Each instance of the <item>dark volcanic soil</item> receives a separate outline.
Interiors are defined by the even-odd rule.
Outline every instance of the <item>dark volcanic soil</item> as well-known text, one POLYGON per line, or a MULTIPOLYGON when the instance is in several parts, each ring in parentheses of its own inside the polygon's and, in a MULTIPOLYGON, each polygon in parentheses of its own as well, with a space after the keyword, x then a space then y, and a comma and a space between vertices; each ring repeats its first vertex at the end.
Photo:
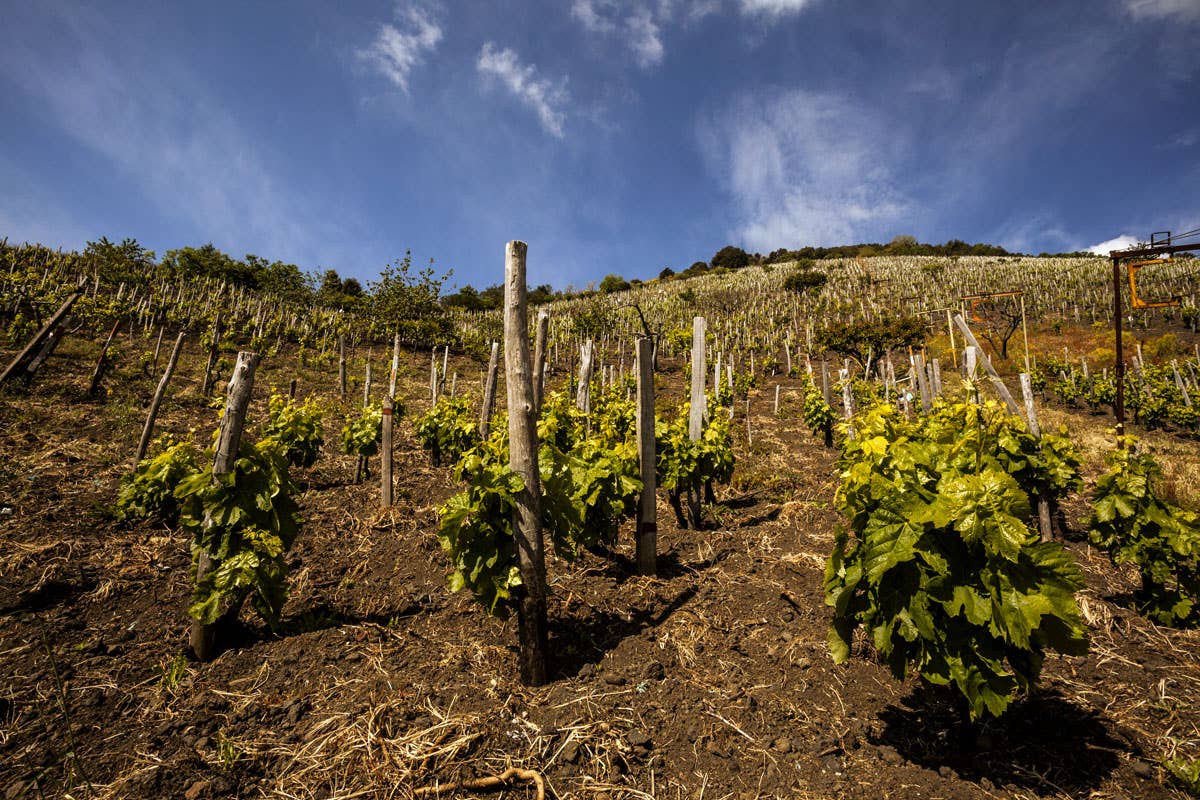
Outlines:
MULTIPOLYGON (((851 664, 835 668, 828 654, 821 576, 835 526, 833 459, 797 418, 794 380, 767 378, 752 399, 751 442, 739 407, 738 473, 710 514, 711 530, 679 530, 665 501, 660 504, 659 577, 634 575, 630 532, 611 556, 590 555, 573 565, 550 561, 552 682, 529 690, 516 680, 515 624, 486 617, 471 598, 445 590, 447 563, 436 541, 436 509, 455 489, 446 469, 434 469, 401 422, 396 507, 380 511, 375 484, 352 486, 353 459, 336 453, 341 414, 326 417, 326 454, 313 470, 300 472, 305 526, 291 557, 292 589, 283 630, 269 633, 249 613, 236 645, 207 665, 185 659, 189 560, 183 535, 151 524, 117 524, 108 514, 134 446, 154 378, 117 371, 111 394, 96 402, 83 397, 91 363, 65 346, 28 394, 0 396, 0 505, 11 510, 0 515, 0 798, 412 797, 417 789, 521 769, 537 771, 551 797, 780 798, 1183 797, 1165 786, 1164 756, 1199 757, 1200 637, 1155 627, 1121 605, 1131 580, 1084 545, 1071 544, 1090 581, 1080 601, 1093 632, 1092 652, 1083 658, 1048 657, 1040 691, 998 721, 970 730, 943 696, 897 681, 860 646, 851 664), (776 381, 784 385, 782 414, 770 413, 776 381)), ((196 391, 200 357, 191 353, 159 427, 207 438, 216 417, 196 391)), ((261 421, 267 386, 292 376, 265 365, 253 417, 261 421)), ((662 376, 662 395, 681 395, 678 365, 662 376)), ((410 414, 428 405, 415 378, 407 382, 410 414)), ((516 781, 505 796, 534 797, 533 784, 516 781)), ((419 375, 428 355, 412 354, 412 374, 419 375)), ((442 797, 477 796, 479 791, 449 790, 442 797)), ((303 372, 300 391, 313 390, 313 376, 303 372)))

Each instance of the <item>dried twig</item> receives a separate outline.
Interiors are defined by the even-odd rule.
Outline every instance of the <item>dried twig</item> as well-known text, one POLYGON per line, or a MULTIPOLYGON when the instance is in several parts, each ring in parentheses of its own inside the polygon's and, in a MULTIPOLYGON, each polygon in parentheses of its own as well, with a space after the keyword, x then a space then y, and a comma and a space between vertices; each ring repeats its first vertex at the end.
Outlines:
POLYGON ((498 775, 464 781, 458 781, 442 785, 421 788, 414 790, 414 796, 438 795, 442 793, 460 789, 473 790, 490 790, 506 788, 512 779, 531 782, 536 786, 536 800, 544 800, 545 793, 544 780, 539 772, 512 767, 498 775))

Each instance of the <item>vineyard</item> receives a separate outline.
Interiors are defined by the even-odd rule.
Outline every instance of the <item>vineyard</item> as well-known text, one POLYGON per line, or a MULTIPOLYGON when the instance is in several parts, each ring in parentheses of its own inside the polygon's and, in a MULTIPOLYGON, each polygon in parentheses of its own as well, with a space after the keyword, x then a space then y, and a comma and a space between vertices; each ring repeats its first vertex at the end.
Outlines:
POLYGON ((348 310, 220 280, 124 269, 91 255, 0 245, 0 478, 0 795, 6 798, 435 797, 691 798, 1180 798, 1200 795, 1200 263, 1180 257, 1138 275, 1141 296, 1173 302, 1121 310, 1125 372, 1115 366, 1112 263, 1102 258, 880 256, 757 265, 526 305, 523 244, 509 243, 503 310, 446 312, 413 301, 391 316, 348 310), (1119 449, 1112 428, 1119 380, 1129 426, 1119 449))

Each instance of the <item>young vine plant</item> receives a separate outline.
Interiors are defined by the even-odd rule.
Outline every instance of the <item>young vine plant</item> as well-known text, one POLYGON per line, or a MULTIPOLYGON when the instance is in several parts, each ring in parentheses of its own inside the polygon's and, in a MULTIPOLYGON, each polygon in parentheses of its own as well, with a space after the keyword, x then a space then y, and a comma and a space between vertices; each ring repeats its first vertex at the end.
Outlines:
POLYGON ((926 683, 957 688, 971 718, 1002 714, 1019 693, 1029 692, 1036 683, 1047 648, 1072 655, 1085 653, 1088 639, 1073 593, 1084 586, 1081 572, 1061 544, 1043 541, 1030 526, 1031 498, 1043 490, 1055 497, 1078 485, 1077 459, 1067 442, 1056 439, 1042 450, 1020 421, 997 404, 938 403, 931 414, 909 422, 890 405, 880 405, 854 418, 853 435, 843 441, 837 503, 848 519, 850 531, 838 531, 825 574, 826 601, 835 611, 829 641, 835 662, 848 660, 856 628, 863 627, 876 651, 898 680, 915 671, 926 683))

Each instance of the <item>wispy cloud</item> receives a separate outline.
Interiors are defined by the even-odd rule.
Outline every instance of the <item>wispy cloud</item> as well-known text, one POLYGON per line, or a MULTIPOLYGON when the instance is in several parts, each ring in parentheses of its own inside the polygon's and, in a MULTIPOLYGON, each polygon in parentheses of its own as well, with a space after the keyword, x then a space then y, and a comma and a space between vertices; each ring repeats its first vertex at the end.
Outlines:
POLYGON ((746 14, 776 17, 799 12, 814 4, 815 0, 740 0, 739 4, 742 12, 746 14))
POLYGON ((661 28, 663 21, 671 15, 670 3, 662 3, 654 10, 644 6, 637 5, 631 10, 616 0, 574 0, 571 7, 571 14, 588 32, 604 35, 618 34, 634 54, 640 67, 652 67, 662 62, 665 52, 661 28))
POLYGON ((627 18, 625 22, 630 44, 641 66, 646 67, 652 66, 662 62, 664 55, 664 46, 660 37, 660 28, 648 11, 642 10, 627 18))
MULTIPOLYGON (((36 52, 15 38, 0 44, 0 70, 39 102, 50 123, 117 170, 141 197, 127 198, 124 221, 136 230, 155 218, 165 218, 196 232, 197 241, 211 240, 235 252, 253 250, 308 264, 320 257, 322 214, 313 212, 281 185, 256 144, 231 113, 190 76, 165 65, 147 63, 138 48, 105 48, 102 43, 116 41, 122 36, 103 15, 76 8, 57 20, 60 51, 36 52)), ((89 238, 109 233, 114 231, 93 231, 89 238)), ((47 207, 48 219, 58 213, 47 207)))
POLYGON ((889 162, 901 137, 889 133, 868 108, 839 95, 794 91, 741 102, 736 109, 722 109, 715 118, 723 121, 701 123, 701 143, 710 164, 727 185, 737 203, 740 219, 731 233, 742 245, 765 252, 781 246, 840 243, 882 236, 912 209, 912 202, 896 185, 889 162))
POLYGON ((1200 3, 1195 0, 1124 0, 1124 6, 1127 12, 1136 19, 1159 20, 1169 18, 1173 18, 1196 21, 1200 21, 1200 3))
POLYGON ((1175 133, 1166 142, 1165 147, 1169 149, 1186 149, 1191 148, 1200 143, 1200 129, 1192 129, 1175 133))
POLYGON ((418 8, 409 8, 397 16, 396 24, 383 23, 371 44, 358 51, 357 55, 400 89, 407 93, 410 73, 425 60, 426 56, 434 51, 443 37, 443 32, 440 26, 434 22, 428 13, 418 8))
POLYGON ((480 74, 496 79, 518 98, 520 102, 535 111, 543 128, 555 137, 563 138, 566 114, 564 110, 569 98, 564 79, 557 82, 538 76, 536 67, 522 63, 514 50, 506 48, 499 48, 490 40, 483 45, 477 60, 477 69, 480 74))

